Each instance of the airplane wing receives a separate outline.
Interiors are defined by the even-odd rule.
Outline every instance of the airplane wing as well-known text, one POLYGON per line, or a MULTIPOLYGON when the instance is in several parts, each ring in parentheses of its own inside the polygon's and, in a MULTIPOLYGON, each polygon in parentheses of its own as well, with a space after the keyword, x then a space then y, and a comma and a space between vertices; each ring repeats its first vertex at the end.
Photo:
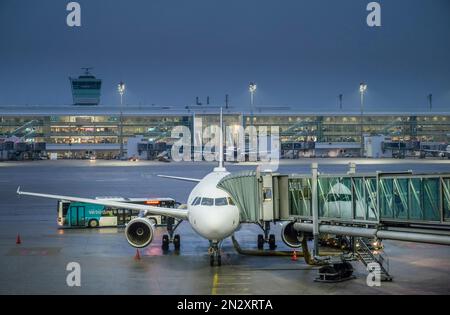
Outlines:
POLYGON ((164 175, 156 175, 159 177, 173 179, 185 181, 194 182, 199 182, 202 180, 200 179, 191 178, 183 177, 174 176, 164 175))
POLYGON ((47 198, 77 202, 80 202, 108 206, 117 208, 121 208, 144 211, 144 214, 149 213, 157 215, 163 215, 172 217, 183 220, 188 219, 188 209, 179 209, 159 207, 147 205, 142 205, 116 201, 104 200, 93 199, 59 195, 37 193, 21 191, 19 186, 17 190, 17 195, 24 195, 47 198))

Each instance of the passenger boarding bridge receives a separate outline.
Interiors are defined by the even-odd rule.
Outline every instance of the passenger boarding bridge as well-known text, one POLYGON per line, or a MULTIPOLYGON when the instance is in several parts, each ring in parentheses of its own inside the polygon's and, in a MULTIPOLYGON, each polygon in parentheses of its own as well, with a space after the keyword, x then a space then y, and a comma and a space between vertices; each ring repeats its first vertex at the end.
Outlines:
POLYGON ((287 221, 283 228, 282 239, 289 245, 300 246, 300 240, 303 235, 312 234, 315 240, 315 252, 318 252, 318 242, 319 234, 329 234, 371 238, 388 239, 450 245, 450 173, 442 174, 417 174, 412 172, 390 173, 356 173, 354 164, 346 174, 319 174, 317 163, 313 163, 311 174, 298 174, 284 175, 276 173, 251 171, 228 175, 219 182, 218 186, 230 193, 241 212, 241 222, 259 223, 263 228, 269 226, 271 221, 287 221))

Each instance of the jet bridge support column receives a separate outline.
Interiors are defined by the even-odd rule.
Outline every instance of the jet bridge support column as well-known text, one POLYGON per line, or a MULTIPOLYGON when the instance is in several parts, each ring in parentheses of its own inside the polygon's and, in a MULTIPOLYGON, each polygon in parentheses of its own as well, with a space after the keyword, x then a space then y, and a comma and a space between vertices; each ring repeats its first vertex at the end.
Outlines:
POLYGON ((317 257, 319 254, 319 225, 318 202, 318 163, 312 163, 311 168, 312 176, 311 189, 313 222, 313 227, 314 247, 314 257, 317 257))
MULTIPOLYGON (((356 163, 354 162, 350 162, 349 165, 349 171, 346 173, 349 175, 355 175, 356 173, 356 163)), ((354 253, 355 253, 357 249, 356 246, 356 240, 354 236, 350 236, 351 247, 353 252, 354 253)))

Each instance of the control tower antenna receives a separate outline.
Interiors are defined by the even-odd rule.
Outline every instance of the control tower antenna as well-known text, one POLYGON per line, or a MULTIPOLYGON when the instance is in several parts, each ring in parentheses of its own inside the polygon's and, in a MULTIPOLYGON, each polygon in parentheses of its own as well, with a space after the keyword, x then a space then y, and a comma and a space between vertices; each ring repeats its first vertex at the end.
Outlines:
POLYGON ((90 75, 89 69, 90 70, 94 69, 92 68, 94 67, 82 67, 81 69, 85 71, 85 75, 90 75))

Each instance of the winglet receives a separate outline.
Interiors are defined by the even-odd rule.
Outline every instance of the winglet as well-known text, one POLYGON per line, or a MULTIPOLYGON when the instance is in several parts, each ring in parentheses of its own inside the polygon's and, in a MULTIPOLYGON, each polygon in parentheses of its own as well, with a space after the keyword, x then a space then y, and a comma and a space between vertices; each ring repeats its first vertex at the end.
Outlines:
POLYGON ((20 195, 21 194, 20 187, 21 186, 18 186, 17 191, 16 193, 20 195))

